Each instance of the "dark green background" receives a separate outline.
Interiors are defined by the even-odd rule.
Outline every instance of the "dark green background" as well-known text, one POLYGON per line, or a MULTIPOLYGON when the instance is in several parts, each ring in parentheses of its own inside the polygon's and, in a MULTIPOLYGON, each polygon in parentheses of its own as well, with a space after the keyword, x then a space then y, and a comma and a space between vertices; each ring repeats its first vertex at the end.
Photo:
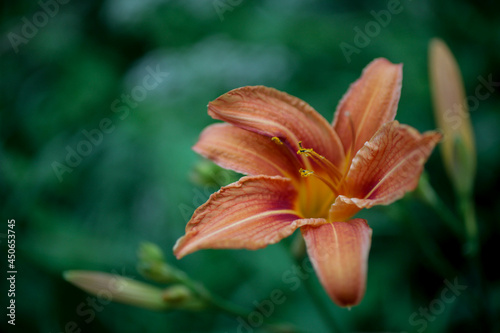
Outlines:
MULTIPOLYGON (((343 41, 354 46, 355 28, 363 29, 374 18, 370 12, 386 10, 388 1, 195 1, 128 0, 72 1, 60 5, 53 17, 14 51, 8 36, 21 35, 25 18, 29 21, 43 9, 34 1, 13 1, 2 4, 0 54, 0 162, 1 234, 7 233, 7 219, 16 219, 16 331, 8 324, 2 310, 1 330, 24 332, 63 332, 67 322, 74 322, 84 332, 236 332, 239 324, 234 318, 212 312, 192 313, 178 311, 158 313, 119 304, 107 304, 91 318, 90 312, 80 316, 77 311, 89 296, 61 279, 63 270, 82 269, 116 272, 141 279, 135 268, 137 247, 143 240, 157 243, 166 253, 169 261, 212 290, 249 309, 254 301, 268 300, 273 289, 285 291, 286 301, 274 310, 271 319, 290 322, 307 332, 328 332, 301 281, 297 290, 283 276, 293 265, 284 242, 259 251, 231 250, 204 250, 177 261, 170 252, 193 210, 226 180, 220 180, 218 186, 196 183, 192 172, 201 160, 190 148, 203 128, 213 122, 206 113, 206 103, 231 89, 246 85, 266 84, 304 99, 331 121, 336 104, 367 63, 379 56, 404 65, 404 81, 397 119, 422 131, 434 129, 427 69, 427 46, 432 37, 444 38, 455 55, 463 73, 467 95, 473 97, 482 77, 500 81, 500 8, 496 1, 400 1, 401 12, 391 16, 391 21, 347 62, 339 46, 343 41), (67 149, 75 149, 86 138, 82 131, 94 130, 107 117, 114 126, 81 162, 59 180, 53 168, 54 162, 66 163, 67 149), (112 110, 113 102, 142 83, 149 65, 169 75, 126 115, 112 110), (217 7, 224 3, 231 9, 217 15, 217 7)), ((475 275, 462 256, 461 245, 437 216, 411 194, 393 206, 375 208, 362 213, 373 229, 367 291, 362 304, 349 311, 326 302, 343 330, 360 332, 416 332, 422 325, 410 325, 410 316, 440 297, 446 279, 467 285, 467 289, 430 322, 424 332, 471 331, 481 323, 487 331, 499 329, 500 287, 498 270, 500 138, 499 94, 496 90, 470 113, 477 141, 478 171, 475 196, 481 239, 480 275, 475 275), (433 264, 440 251, 455 271, 441 274, 442 267, 433 264)), ((451 209, 455 209, 453 192, 436 151, 426 167, 432 183, 451 209)), ((6 238, 1 238, 2 275, 6 270, 6 238)), ((2 277, 1 306, 5 310, 7 285, 2 277)))

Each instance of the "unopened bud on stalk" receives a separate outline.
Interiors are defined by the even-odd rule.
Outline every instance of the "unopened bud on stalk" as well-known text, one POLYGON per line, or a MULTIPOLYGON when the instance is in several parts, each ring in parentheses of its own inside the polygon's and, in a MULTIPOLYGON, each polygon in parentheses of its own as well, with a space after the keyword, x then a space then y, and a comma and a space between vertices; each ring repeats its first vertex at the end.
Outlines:
POLYGON ((68 271, 64 273, 64 278, 69 282, 89 293, 108 300, 140 307, 155 310, 164 310, 173 307, 164 301, 162 289, 137 281, 117 275, 94 271, 68 271))
POLYGON ((207 304, 198 297, 194 295, 190 289, 183 285, 174 285, 167 288, 163 291, 162 297, 165 302, 169 304, 173 307, 188 310, 200 310, 206 308, 207 304))
POLYGON ((140 244, 137 255, 140 261, 151 262, 163 262, 164 260, 164 256, 163 252, 156 244, 149 242, 144 242, 140 244))
POLYGON ((164 260, 164 256, 162 251, 156 244, 145 242, 140 245, 138 252, 138 256, 139 260, 137 270, 146 278, 161 283, 174 283, 181 282, 186 277, 185 273, 167 264, 164 260))
POLYGON ((192 182, 200 186, 212 186, 216 188, 229 184, 238 180, 239 178, 235 172, 228 170, 224 169, 216 164, 208 160, 200 160, 194 167, 190 174, 190 178, 192 182))
POLYGON ((462 77, 456 61, 451 52, 444 42, 439 39, 434 39, 430 42, 429 51, 429 70, 435 117, 438 125, 445 136, 441 146, 442 155, 447 173, 460 196, 469 196, 472 190, 476 167, 476 154, 474 138, 462 77))

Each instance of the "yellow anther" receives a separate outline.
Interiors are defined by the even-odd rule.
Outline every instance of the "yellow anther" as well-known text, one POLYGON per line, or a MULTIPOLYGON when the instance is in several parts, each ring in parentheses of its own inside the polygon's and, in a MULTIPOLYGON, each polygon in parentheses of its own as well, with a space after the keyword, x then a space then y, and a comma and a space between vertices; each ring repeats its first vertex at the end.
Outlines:
MULTIPOLYGON (((311 148, 304 148, 302 145, 302 141, 298 142, 299 149, 297 152, 298 155, 305 155, 303 156, 313 159, 317 163, 317 167, 323 170, 327 174, 328 174, 334 187, 338 184, 339 180, 343 178, 343 175, 334 164, 331 163, 328 159, 321 155, 317 153, 311 148)), ((310 174, 305 175, 301 173, 304 176, 309 176, 310 174)))
POLYGON ((310 176, 314 174, 314 171, 307 170, 300 168, 300 170, 299 171, 302 177, 306 177, 310 176))
POLYGON ((310 156, 310 153, 313 152, 313 149, 309 149, 303 148, 302 143, 302 141, 300 141, 298 142, 299 150, 298 149, 297 154, 303 154, 307 156, 305 157, 310 156))
POLYGON ((277 137, 272 137, 271 140, 275 143, 279 145, 283 145, 283 142, 277 137))
POLYGON ((323 177, 313 171, 300 168, 299 173, 300 171, 301 176, 305 178, 306 177, 312 176, 317 178, 320 180, 331 189, 335 196, 339 195, 335 185, 335 184, 332 183, 330 179, 326 178, 323 177))
POLYGON ((321 155, 317 154, 312 148, 303 148, 302 143, 302 141, 298 141, 299 149, 297 152, 297 154, 306 156, 307 157, 313 156, 321 159, 325 159, 326 158, 321 155))

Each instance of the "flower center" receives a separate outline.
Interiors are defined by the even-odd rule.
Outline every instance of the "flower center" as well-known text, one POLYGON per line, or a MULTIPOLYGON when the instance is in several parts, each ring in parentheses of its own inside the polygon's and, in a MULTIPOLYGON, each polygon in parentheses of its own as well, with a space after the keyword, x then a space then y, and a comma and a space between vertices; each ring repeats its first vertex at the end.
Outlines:
MULTIPOLYGON (((299 196, 297 204, 302 216, 306 218, 328 218, 331 205, 332 205, 339 194, 343 193, 344 187, 344 182, 347 172, 341 172, 338 167, 325 157, 317 153, 311 148, 303 147, 301 140, 298 144, 299 148, 296 154, 305 157, 298 160, 302 162, 302 168, 300 162, 297 164, 302 180, 295 185, 298 186, 299 196)), ((284 144, 277 136, 270 139, 279 146, 284 146, 284 144)))
POLYGON ((300 149, 297 152, 297 154, 302 155, 309 158, 313 161, 314 166, 310 166, 315 170, 300 169, 299 171, 302 177, 307 177, 312 176, 317 178, 330 188, 336 197, 338 194, 339 186, 344 178, 344 175, 340 172, 336 166, 323 156, 317 153, 311 148, 303 148, 302 141, 298 143, 300 149))
POLYGON ((298 142, 299 148, 297 154, 306 157, 310 162, 307 169, 300 169, 299 171, 302 177, 309 178, 304 180, 304 193, 301 197, 301 211, 308 217, 320 217, 327 218, 330 207, 343 189, 345 174, 340 171, 337 166, 321 155, 316 152, 311 148, 303 148, 302 142, 298 142))

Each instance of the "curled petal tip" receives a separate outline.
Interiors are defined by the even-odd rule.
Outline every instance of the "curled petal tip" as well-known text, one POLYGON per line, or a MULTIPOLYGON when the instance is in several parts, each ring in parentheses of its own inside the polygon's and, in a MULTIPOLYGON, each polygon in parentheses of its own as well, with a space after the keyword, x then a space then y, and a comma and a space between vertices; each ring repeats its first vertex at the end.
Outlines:
POLYGON ((176 242, 173 248, 173 252, 177 259, 180 259, 186 255, 181 250, 181 244, 182 244, 185 237, 183 236, 176 241, 176 242))

